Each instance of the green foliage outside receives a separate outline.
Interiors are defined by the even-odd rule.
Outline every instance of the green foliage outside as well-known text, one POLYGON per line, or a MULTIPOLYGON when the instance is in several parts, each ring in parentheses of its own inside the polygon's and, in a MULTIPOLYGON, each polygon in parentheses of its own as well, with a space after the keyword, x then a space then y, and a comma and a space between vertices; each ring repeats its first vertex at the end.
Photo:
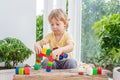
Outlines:
POLYGON ((5 67, 8 68, 15 67, 18 63, 22 63, 24 60, 29 58, 29 57, 33 52, 28 48, 24 45, 25 44, 18 39, 14 38, 7 37, 9 38, 6 38, 2 40, 0 40, 0 62, 5 62, 5 67))
POLYGON ((101 50, 99 49, 101 49, 98 44, 99 39, 94 36, 94 32, 91 28, 94 24, 94 23, 98 21, 104 16, 106 16, 117 13, 119 14, 120 12, 120 4, 119 0, 111 0, 107 2, 105 1, 107 0, 81 0, 83 1, 82 4, 82 48, 81 46, 82 50, 82 54, 81 57, 83 62, 90 63, 94 63, 98 65, 99 65, 103 64, 97 59, 101 57, 97 55, 101 54, 101 50))
POLYGON ((36 41, 38 41, 42 39, 43 37, 43 16, 37 16, 36 19, 36 41))
POLYGON ((114 64, 115 65, 119 62, 120 58, 120 14, 114 14, 107 17, 105 15, 100 21, 96 22, 95 23, 95 24, 92 28, 94 29, 96 37, 97 36, 99 40, 99 45, 101 49, 101 54, 97 55, 100 57, 98 59, 100 63, 101 63, 105 66, 110 64, 114 64))

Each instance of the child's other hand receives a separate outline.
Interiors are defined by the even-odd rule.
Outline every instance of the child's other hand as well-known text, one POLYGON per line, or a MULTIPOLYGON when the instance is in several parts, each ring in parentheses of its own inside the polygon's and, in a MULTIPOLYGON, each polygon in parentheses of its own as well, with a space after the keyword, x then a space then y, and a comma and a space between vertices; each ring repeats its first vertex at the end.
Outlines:
POLYGON ((55 58, 60 55, 63 51, 62 52, 62 48, 58 48, 58 49, 53 50, 51 56, 52 54, 53 59, 57 59, 55 58))
POLYGON ((42 49, 39 43, 37 41, 34 45, 34 49, 36 53, 36 54, 40 53, 42 49))

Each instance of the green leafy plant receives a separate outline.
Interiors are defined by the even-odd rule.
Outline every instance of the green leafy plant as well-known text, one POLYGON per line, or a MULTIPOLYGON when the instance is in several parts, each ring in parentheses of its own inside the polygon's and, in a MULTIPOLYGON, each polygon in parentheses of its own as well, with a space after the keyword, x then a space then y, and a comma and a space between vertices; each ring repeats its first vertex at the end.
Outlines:
POLYGON ((10 37, 6 38, 2 40, 0 40, 0 60, 1 62, 5 62, 5 67, 8 68, 15 67, 19 62, 22 63, 25 59, 29 58, 29 57, 33 52, 28 48, 24 45, 24 43, 19 40, 15 38, 11 38, 10 37))
MULTIPOLYGON (((91 60, 87 60, 89 57, 89 59, 95 55, 95 54, 99 54, 99 50, 100 50, 97 45, 98 45, 96 38, 94 35, 94 31, 90 28, 93 26, 95 22, 100 20, 103 16, 108 16, 108 15, 117 13, 120 14, 120 0, 82 0, 82 25, 81 23, 82 27, 82 32, 80 33, 82 33, 81 37, 82 35, 81 51, 82 54, 80 55, 82 56, 81 60, 87 63, 91 60)), ((97 63, 96 61, 95 63, 97 63)))
POLYGON ((38 41, 42 39, 43 35, 43 16, 37 16, 36 19, 36 41, 38 41))
POLYGON ((101 49, 101 54, 99 55, 100 57, 98 58, 99 62, 102 62, 105 66, 111 64, 115 65, 118 64, 118 63, 120 59, 120 14, 114 14, 107 17, 105 15, 100 21, 96 22, 92 28, 94 29, 96 37, 97 36, 99 40, 99 45, 101 49))

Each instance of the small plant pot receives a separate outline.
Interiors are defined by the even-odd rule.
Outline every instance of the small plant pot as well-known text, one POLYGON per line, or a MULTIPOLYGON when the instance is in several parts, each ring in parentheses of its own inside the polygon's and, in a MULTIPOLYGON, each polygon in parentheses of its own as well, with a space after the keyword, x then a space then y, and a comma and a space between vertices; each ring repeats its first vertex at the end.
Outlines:
POLYGON ((113 74, 113 80, 120 80, 120 67, 116 67, 115 69, 114 67, 113 74))

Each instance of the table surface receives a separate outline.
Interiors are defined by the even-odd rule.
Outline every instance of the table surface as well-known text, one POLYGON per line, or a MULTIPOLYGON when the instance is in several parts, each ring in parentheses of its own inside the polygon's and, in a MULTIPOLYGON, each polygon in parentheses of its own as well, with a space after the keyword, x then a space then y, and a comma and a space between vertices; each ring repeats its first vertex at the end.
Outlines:
POLYGON ((86 75, 80 75, 78 74, 78 70, 76 69, 67 69, 63 70, 65 69, 61 69, 57 70, 59 69, 55 70, 55 68, 53 71, 53 68, 51 72, 46 72, 45 69, 35 70, 34 71, 31 67, 31 70, 29 71, 31 71, 30 75, 14 75, 14 79, 12 80, 108 80, 108 78, 104 70, 103 73, 105 74, 99 75, 94 75, 90 76, 86 75))

